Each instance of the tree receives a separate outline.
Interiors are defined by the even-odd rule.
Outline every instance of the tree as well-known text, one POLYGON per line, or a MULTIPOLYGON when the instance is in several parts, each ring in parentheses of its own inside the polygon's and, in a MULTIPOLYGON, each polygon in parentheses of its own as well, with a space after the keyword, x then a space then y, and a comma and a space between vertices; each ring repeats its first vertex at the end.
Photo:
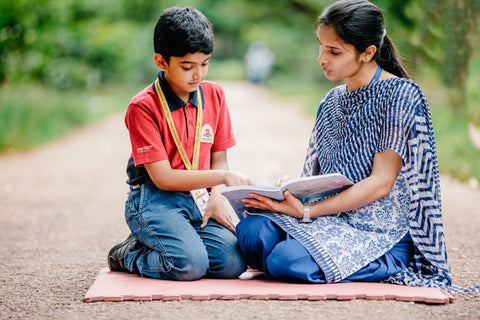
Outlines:
POLYGON ((449 100, 455 112, 458 113, 464 111, 467 104, 467 89, 466 85, 468 78, 469 65, 474 49, 474 36, 478 30, 478 26, 480 10, 480 0, 457 0, 455 1, 446 1, 444 4, 445 30, 446 34, 445 39, 445 54, 443 66, 443 81, 449 92, 449 100))

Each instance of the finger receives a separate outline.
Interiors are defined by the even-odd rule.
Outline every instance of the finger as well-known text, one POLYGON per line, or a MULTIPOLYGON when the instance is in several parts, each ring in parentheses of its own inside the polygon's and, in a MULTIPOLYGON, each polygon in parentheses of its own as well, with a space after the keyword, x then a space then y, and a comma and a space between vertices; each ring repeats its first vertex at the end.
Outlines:
POLYGON ((217 217, 216 220, 217 222, 228 229, 232 232, 235 233, 235 227, 230 218, 223 218, 217 217))
POLYGON ((284 192, 284 196, 286 200, 290 200, 293 196, 289 190, 287 190, 284 192))
POLYGON ((243 201, 245 204, 245 206, 251 208, 264 209, 265 207, 264 203, 256 200, 250 200, 252 199, 243 201))
POLYGON ((249 185, 255 185, 255 183, 251 178, 247 177, 246 180, 247 178, 246 184, 249 185))
POLYGON ((281 186, 285 181, 287 181, 290 177, 286 174, 284 175, 280 178, 278 178, 275 185, 277 186, 281 186))
POLYGON ((275 210, 273 206, 270 206, 263 203, 253 203, 255 204, 247 205, 245 206, 248 208, 252 208, 261 210, 266 211, 273 212, 277 212, 277 210, 275 210))
POLYGON ((205 214, 203 218, 202 217, 202 221, 200 227, 200 228, 204 228, 207 224, 210 218, 210 216, 206 214, 205 214))
POLYGON ((301 204, 301 201, 292 194, 292 193, 287 191, 287 192, 284 193, 285 198, 284 202, 295 205, 297 205, 301 204))
POLYGON ((234 235, 235 233, 235 226, 230 222, 226 222, 228 223, 224 226, 227 227, 234 235))
POLYGON ((249 193, 249 194, 252 198, 257 200, 260 201, 265 202, 272 199, 269 198, 255 193, 249 193))

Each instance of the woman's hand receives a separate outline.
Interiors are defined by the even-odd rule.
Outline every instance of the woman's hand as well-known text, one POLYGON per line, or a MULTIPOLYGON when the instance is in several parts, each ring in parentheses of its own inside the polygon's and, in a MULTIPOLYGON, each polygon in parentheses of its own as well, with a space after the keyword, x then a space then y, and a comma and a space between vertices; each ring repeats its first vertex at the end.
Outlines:
POLYGON ((285 199, 281 202, 253 193, 249 194, 254 198, 248 198, 242 199, 246 206, 246 207, 259 209, 272 212, 284 214, 292 217, 298 219, 303 219, 303 204, 288 191, 284 192, 285 199))

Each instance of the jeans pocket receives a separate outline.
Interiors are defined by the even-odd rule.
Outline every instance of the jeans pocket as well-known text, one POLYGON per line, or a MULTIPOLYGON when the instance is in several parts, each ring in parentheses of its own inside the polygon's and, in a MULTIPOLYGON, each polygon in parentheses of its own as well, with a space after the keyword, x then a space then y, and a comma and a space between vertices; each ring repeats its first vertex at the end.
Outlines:
POLYGON ((145 190, 144 185, 141 185, 141 187, 136 189, 131 190, 127 195, 126 206, 128 206, 130 211, 135 211, 138 213, 142 212, 143 202, 144 202, 146 189, 145 190))

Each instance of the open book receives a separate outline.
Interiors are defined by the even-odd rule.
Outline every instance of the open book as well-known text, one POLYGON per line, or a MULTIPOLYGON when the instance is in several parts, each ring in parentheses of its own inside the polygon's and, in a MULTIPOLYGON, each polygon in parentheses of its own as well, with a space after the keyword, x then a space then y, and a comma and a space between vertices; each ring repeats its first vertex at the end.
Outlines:
POLYGON ((254 208, 246 208, 241 199, 246 198, 251 198, 250 193, 254 193, 265 196, 278 201, 284 200, 284 191, 288 190, 297 198, 304 203, 312 203, 331 196, 350 187, 353 183, 343 175, 339 173, 328 174, 290 179, 286 181, 280 186, 231 186, 222 188, 221 192, 228 200, 241 220, 245 215, 245 210, 255 212, 254 208))

